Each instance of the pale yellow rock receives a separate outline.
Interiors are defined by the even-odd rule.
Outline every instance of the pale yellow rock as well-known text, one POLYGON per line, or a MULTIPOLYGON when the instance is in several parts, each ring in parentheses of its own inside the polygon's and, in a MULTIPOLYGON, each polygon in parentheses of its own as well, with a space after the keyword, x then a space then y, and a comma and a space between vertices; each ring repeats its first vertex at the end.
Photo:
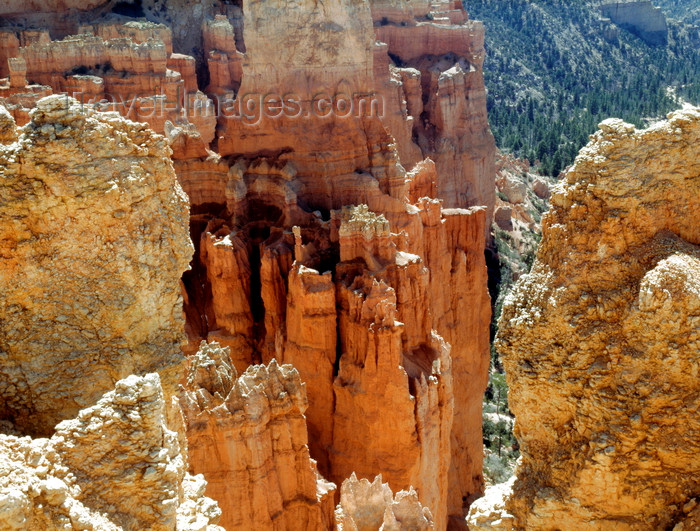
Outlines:
POLYGON ((0 435, 0 529, 18 529, 134 530, 223 531, 216 523, 221 513, 215 502, 202 494, 206 483, 202 477, 187 475, 187 460, 178 441, 178 434, 166 425, 165 402, 158 374, 152 373, 143 377, 131 376, 121 381, 94 406, 80 411, 77 418, 60 423, 50 440, 0 435))
POLYGON ((340 502, 335 511, 336 531, 425 531, 434 529, 433 518, 429 509, 422 506, 415 491, 412 487, 405 491, 401 491, 394 495, 388 483, 383 483, 381 474, 375 477, 373 483, 366 479, 358 479, 354 473, 342 483, 340 495, 340 502))
POLYGON ((484 496, 475 501, 470 507, 468 518, 469 529, 472 531, 487 530, 492 531, 513 531, 514 517, 506 511, 505 504, 507 499, 512 493, 512 489, 515 479, 515 475, 507 482, 495 485, 486 489, 484 496))
POLYGON ((18 134, 16 124, 14 119, 4 106, 0 105, 0 144, 6 144, 16 141, 18 134))
POLYGON ((182 357, 179 346, 183 338, 182 298, 179 287, 180 275, 187 269, 192 252, 188 226, 188 201, 176 180, 166 140, 142 124, 132 123, 113 113, 93 113, 70 97, 50 96, 39 101, 17 142, 0 146, 0 418, 12 421, 21 432, 48 436, 58 421, 75 416, 80 409, 92 405, 119 380, 133 373, 160 372, 166 391, 172 392, 180 375, 182 357))
POLYGON ((516 529, 648 530, 693 528, 692 500, 698 493, 700 438, 700 364, 700 144, 700 109, 691 108, 671 114, 667 120, 641 131, 619 120, 605 120, 552 196, 552 209, 543 219, 543 240, 531 273, 521 280, 504 306, 497 343, 504 362, 510 387, 509 406, 516 416, 515 431, 523 454, 512 493, 504 502, 516 529))

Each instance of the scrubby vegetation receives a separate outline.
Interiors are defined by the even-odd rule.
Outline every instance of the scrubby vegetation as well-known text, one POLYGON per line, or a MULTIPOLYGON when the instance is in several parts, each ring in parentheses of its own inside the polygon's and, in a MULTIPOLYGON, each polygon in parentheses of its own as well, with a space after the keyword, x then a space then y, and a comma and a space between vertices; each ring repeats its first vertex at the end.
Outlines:
MULTIPOLYGON (((594 1, 573 2, 566 0, 463 0, 471 18, 484 21, 487 29, 486 42, 487 55, 484 70, 488 94, 489 118, 499 149, 520 159, 528 159, 531 172, 555 176, 571 163, 601 120, 617 116, 641 128, 686 102, 700 105, 700 33, 696 25, 699 20, 700 0, 661 0, 657 2, 674 18, 669 20, 669 41, 667 46, 649 46, 636 36, 601 19, 594 1)), ((488 482, 504 482, 512 474, 519 450, 512 432, 513 420, 508 408, 505 376, 497 352, 493 348, 489 384, 484 400, 483 430, 485 451, 484 472, 488 482)), ((494 335, 503 302, 516 279, 531 268, 539 238, 539 224, 548 204, 528 190, 527 208, 536 228, 520 226, 513 231, 503 230, 494 225, 494 255, 499 263, 490 267, 494 316, 492 331, 494 335)), ((528 172, 525 181, 531 187, 532 175, 528 172)), ((506 195, 498 190, 499 200, 507 201, 506 195)))
POLYGON ((567 0, 464 0, 471 17, 485 22, 487 56, 484 70, 488 92, 489 119, 499 147, 535 164, 542 174, 555 175, 571 163, 599 122, 608 117, 619 117, 640 127, 680 106, 683 101, 700 105, 700 41, 697 28, 676 20, 669 20, 669 45, 661 47, 650 46, 632 34, 602 21, 594 2, 571 2, 567 0))

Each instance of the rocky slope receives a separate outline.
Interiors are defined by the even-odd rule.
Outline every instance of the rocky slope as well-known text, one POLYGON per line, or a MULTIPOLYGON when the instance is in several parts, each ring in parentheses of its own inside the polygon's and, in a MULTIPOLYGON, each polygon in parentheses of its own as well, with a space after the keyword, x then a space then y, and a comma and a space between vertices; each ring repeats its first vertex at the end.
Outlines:
MULTIPOLYGON (((196 248, 191 270, 182 277, 189 356, 204 339, 230 347, 230 387, 223 386, 210 403, 203 390, 210 384, 192 376, 186 407, 193 449, 192 471, 206 473, 210 494, 221 502, 225 525, 265 527, 293 521, 311 528, 331 525, 326 498, 314 490, 327 483, 316 477, 310 457, 325 478, 339 485, 352 474, 370 479, 381 473, 394 492, 414 488, 420 503, 430 510, 436 529, 462 523, 468 503, 482 492, 481 396, 487 381, 489 308, 484 251, 495 202, 493 141, 486 117, 482 67, 484 28, 456 2, 301 2, 293 6, 280 2, 116 2, 108 0, 81 6, 56 1, 32 13, 8 6, 0 36, 0 100, 10 112, 0 116, 3 140, 17 147, 12 119, 32 131, 40 109, 64 100, 40 98, 69 91, 84 105, 87 118, 74 124, 91 134, 95 111, 112 111, 147 124, 167 138, 176 174, 191 203, 190 234, 196 248), (249 446, 269 439, 282 454, 293 453, 299 463, 257 466, 249 446), (278 396, 278 383, 292 377, 270 365, 273 359, 296 368, 309 400, 278 396), (232 510, 250 491, 268 495, 261 512, 232 510), (278 417, 241 419, 241 411, 266 402, 278 417), (241 391, 254 380, 265 389, 256 400, 241 391), (219 474, 205 456, 216 451, 226 465, 219 474), (277 427, 289 425, 290 441, 277 441, 277 427), (249 469, 260 470, 260 477, 233 481, 249 469), (266 475, 279 477, 279 489, 264 482, 266 475), (247 367, 261 363, 268 367, 247 376, 247 367)), ((170 317, 167 347, 149 336, 152 365, 169 389, 174 379, 164 368, 180 337, 176 283, 190 252, 185 237, 173 244, 160 225, 181 203, 173 196, 157 213, 145 208, 135 226, 118 209, 104 230, 145 237, 134 246, 104 237, 116 250, 139 253, 146 267, 125 264, 97 245, 111 278, 127 269, 131 284, 112 285, 104 299, 136 300, 142 318, 134 323, 121 316, 110 319, 129 343, 116 350, 125 357, 110 365, 110 382, 143 369, 130 359, 139 353, 140 331, 152 327, 167 306, 170 317), (149 246, 151 236, 171 251, 163 255, 149 246), (162 263, 179 268, 174 278, 156 268, 162 263), (146 278, 155 284, 153 289, 138 284, 146 278), (158 291, 163 281, 172 291, 158 291)), ((136 186, 151 137, 165 150, 163 138, 144 133, 144 145, 134 145, 118 129, 103 126, 111 141, 92 141, 103 158, 94 163, 90 148, 74 149, 75 173, 91 174, 97 162, 136 186)), ((59 148, 73 130, 59 112, 43 122, 38 130, 59 148)), ((158 185, 136 204, 140 207, 164 189, 178 195, 169 162, 161 161, 158 185)), ((59 346, 74 353, 71 364, 83 365, 103 351, 59 346)), ((109 389, 106 385, 93 396, 76 389, 71 415, 109 389)), ((70 313, 56 313, 56 320, 78 335, 86 333, 70 313)), ((74 231, 91 234, 76 213, 74 231)), ((55 415, 41 424, 48 434, 60 417, 55 415)), ((83 210, 113 211, 111 202, 83 210)), ((124 124, 115 114, 106 114, 103 122, 124 124)), ((21 416, 8 410, 3 416, 13 421, 21 416)), ((47 268, 56 257, 46 254, 47 268)))
POLYGON ((485 46, 487 56, 484 69, 488 91, 489 120, 500 149, 510 151, 519 158, 528 158, 536 171, 555 176, 569 166, 601 121, 613 115, 642 128, 685 103, 700 105, 700 34, 697 26, 698 0, 664 0, 653 2, 602 2, 598 0, 575 2, 560 0, 470 0, 464 3, 473 17, 483 20, 488 29, 485 46), (615 9, 641 13, 640 22, 647 28, 645 20, 656 20, 659 38, 666 44, 650 45, 623 26, 618 26, 598 9, 601 4, 609 4, 615 9))
POLYGON ((543 219, 543 238, 532 272, 521 280, 505 303, 497 343, 510 385, 509 405, 516 416, 515 432, 523 454, 510 493, 500 494, 501 507, 479 503, 472 509, 469 526, 503 529, 609 529, 692 528, 698 493, 697 484, 698 379, 698 325, 700 321, 700 262, 698 222, 700 182, 697 148, 700 137, 700 109, 689 109, 671 114, 668 120, 641 131, 619 120, 606 120, 551 197, 552 208, 543 219))
POLYGON ((662 8, 668 17, 674 18, 696 26, 700 23, 700 1, 696 0, 656 0, 654 3, 662 8))

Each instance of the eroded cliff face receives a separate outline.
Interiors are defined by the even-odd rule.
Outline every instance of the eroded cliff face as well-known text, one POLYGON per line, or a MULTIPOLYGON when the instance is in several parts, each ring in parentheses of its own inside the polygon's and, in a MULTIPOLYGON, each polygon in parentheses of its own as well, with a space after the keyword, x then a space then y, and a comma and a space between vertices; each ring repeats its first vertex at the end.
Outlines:
POLYGON ((114 390, 107 393, 93 406, 80 411, 77 417, 60 423, 51 438, 47 439, 0 435, 0 526, 4 529, 64 529, 107 530, 134 529, 223 531, 216 523, 221 513, 215 502, 203 496, 205 482, 202 476, 188 475, 186 449, 180 446, 177 432, 168 427, 164 396, 158 375, 153 373, 143 377, 131 376, 118 382, 114 390))
MULTIPOLYGON (((280 418, 269 427, 264 420, 248 418, 262 436, 277 425, 293 425, 293 449, 300 457, 306 449, 301 427, 306 417, 309 452, 323 476, 339 484, 353 473, 370 479, 381 473, 394 492, 412 487, 438 529, 462 520, 467 505, 482 489, 481 395, 486 384, 490 311, 483 251, 493 211, 493 139, 488 130, 482 75, 483 29, 456 3, 278 2, 209 2, 146 0, 134 3, 94 2, 63 23, 61 3, 52 3, 36 14, 7 13, 15 27, 0 32, 2 75, 0 98, 18 123, 25 124, 38 99, 53 92, 72 91, 87 105, 106 98, 94 107, 146 122, 168 139, 177 176, 191 203, 190 233, 196 247, 191 271, 184 275, 187 353, 193 356, 203 338, 230 347, 230 374, 245 374, 250 365, 264 363, 272 378, 271 360, 294 365, 306 387, 308 408, 269 401, 280 418), (122 15, 145 16, 150 22, 131 20, 122 15)), ((233 500, 245 500, 249 493, 228 478, 252 466, 248 435, 228 436, 247 429, 238 409, 223 411, 230 388, 212 403, 200 403, 195 376, 188 398, 193 445, 193 470, 207 475, 229 525, 265 527, 293 521, 330 525, 325 504, 311 490, 318 482, 307 454, 295 468, 282 463, 276 468, 282 490, 252 480, 252 490, 271 496, 262 512, 237 514, 233 500), (215 449, 222 456, 236 456, 225 474, 211 469, 211 461, 202 457, 215 449)), ((0 139, 14 142, 2 125, 9 117, 0 115, 0 139)))
POLYGON ((648 0, 647 1, 607 2, 602 3, 599 7, 601 14, 609 18, 616 24, 633 32, 650 45, 666 45, 668 41, 668 26, 663 11, 648 0))
POLYGON ((203 343, 197 353, 190 358, 190 366, 186 384, 181 390, 180 399, 185 419, 191 469, 203 473, 208 479, 207 494, 218 501, 224 513, 220 523, 226 530, 277 529, 295 530, 328 529, 332 526, 335 485, 319 477, 314 461, 310 459, 304 413, 307 408, 305 389, 297 371, 289 365, 280 366, 274 359, 269 365, 250 366, 239 378, 229 356, 229 350, 214 343, 203 343))
POLYGON ((698 464, 698 345, 700 325, 700 235, 698 214, 700 205, 700 110, 692 108, 670 114, 668 120, 641 131, 618 120, 605 120, 551 197, 552 209, 543 219, 543 240, 531 273, 522 279, 504 305, 497 342, 508 376, 510 408, 516 415, 515 431, 523 455, 510 493, 503 497, 502 511, 475 506, 469 525, 506 529, 614 529, 689 528, 696 517, 698 464))
MULTIPOLYGON (((392 81, 401 85, 406 108, 402 110, 411 126, 411 138, 420 148, 420 158, 429 157, 436 162, 438 177, 438 195, 447 207, 486 205, 488 219, 492 219, 495 200, 493 184, 495 152, 495 142, 489 128, 486 112, 486 96, 482 71, 484 56, 484 27, 481 22, 469 20, 461 1, 441 0, 437 2, 406 2, 391 0, 372 0, 371 4, 376 40, 386 44, 386 51, 393 59, 391 70, 392 81)), ((412 162, 411 141, 398 144, 403 163, 412 162)), ((400 127, 390 118, 388 125, 395 138, 401 139, 400 127)))
POLYGON ((114 114, 96 113, 62 95, 41 99, 16 141, 0 146, 0 252, 2 256, 0 290, 0 416, 24 433, 48 435, 59 421, 75 416, 79 410, 92 404, 118 380, 129 375, 159 371, 169 392, 173 393, 181 371, 182 307, 179 279, 188 266, 192 250, 188 237, 188 202, 176 180, 165 141, 142 124, 131 123, 114 114))

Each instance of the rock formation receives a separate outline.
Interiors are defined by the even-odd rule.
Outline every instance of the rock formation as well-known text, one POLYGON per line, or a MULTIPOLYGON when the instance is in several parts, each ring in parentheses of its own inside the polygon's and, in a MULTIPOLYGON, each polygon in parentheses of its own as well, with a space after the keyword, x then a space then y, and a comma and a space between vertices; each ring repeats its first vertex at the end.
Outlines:
MULTIPOLYGON (((395 66, 391 67, 392 77, 402 82, 406 104, 404 112, 412 118, 412 137, 421 149, 422 157, 429 157, 436 162, 438 177, 438 195, 447 207, 486 205, 488 221, 492 218, 495 198, 490 176, 494 174, 495 143, 489 129, 486 113, 486 97, 482 69, 484 57, 484 27, 480 22, 469 20, 461 2, 452 0, 406 3, 394 0, 372 0, 371 5, 377 40, 387 44, 386 51, 394 58, 395 66)), ((399 147, 402 160, 406 163, 406 143, 399 147)), ((400 139, 398 128, 389 123, 392 133, 400 139)))
MULTIPOLYGON (((445 29, 444 53, 468 54, 469 59, 440 59, 446 71, 460 61, 460 69, 475 72, 453 97, 461 121, 444 135, 458 135, 452 140, 438 142, 449 154, 454 186, 464 186, 457 201, 449 186, 440 191, 440 175, 431 161, 416 164, 424 155, 412 141, 412 125, 422 113, 420 70, 405 70, 403 77, 390 68, 387 46, 374 44, 369 11, 364 6, 333 2, 324 13, 309 5, 289 14, 280 28, 262 21, 280 20, 281 7, 272 1, 244 10, 243 39, 246 51, 241 63, 239 95, 295 92, 300 109, 309 110, 309 116, 268 116, 258 100, 247 114, 220 116, 216 148, 229 162, 211 157, 177 164, 187 193, 198 202, 195 237, 200 250, 191 276, 186 277, 194 343, 204 337, 231 346, 237 368, 274 358, 294 365, 308 384, 310 449, 325 477, 340 483, 353 471, 368 479, 381 472, 395 491, 414 485, 423 503, 431 508, 440 526, 447 514, 462 515, 463 508, 481 489, 480 395, 486 378, 489 307, 482 250, 494 193, 492 181, 484 194, 464 183, 467 170, 480 182, 489 174, 493 144, 485 121, 483 91, 479 70, 478 25, 445 29), (332 106, 340 103, 332 97, 356 93, 368 95, 362 115, 343 115, 339 106, 321 117, 313 91, 321 91, 332 106), (449 454, 443 430, 451 424, 452 475, 435 473, 445 465, 434 456, 449 454), (344 206, 365 204, 368 217, 383 215, 380 225, 354 217, 344 206), (487 210, 442 209, 437 197, 452 205, 487 204, 487 210), (396 429, 387 435, 382 411, 396 411, 396 429), (366 345, 376 344, 377 366, 365 364, 366 345), (385 400, 379 382, 396 382, 396 391, 385 400), (383 125, 413 145, 394 144, 383 125), (272 68, 265 56, 277 49, 281 64, 272 68), (380 94, 385 114, 369 112, 380 94), (453 496, 448 509, 434 506, 449 493, 453 496), (402 439, 406 452, 397 454, 390 445, 402 439), (318 51, 312 59, 296 54, 299 49, 318 51), (341 37, 353 45, 342 49, 332 44, 341 37), (399 153, 406 154, 409 173, 399 163, 399 153), (377 467, 387 459, 395 463, 389 471, 377 467), (362 409, 363 399, 369 408, 364 416, 351 413, 362 409), (367 448, 363 440, 376 436, 377 444, 367 448), (405 97, 415 104, 409 120, 405 97), (434 374, 432 363, 449 356, 451 363, 438 363, 434 374), (422 445, 424 434, 435 442, 422 445), (426 403, 416 411, 413 400, 426 403), (451 402, 456 413, 450 422, 451 402), (328 143, 328 134, 339 141, 328 143)), ((242 53, 234 24, 221 19, 206 26, 208 47, 232 57, 242 53)), ((236 87, 230 67, 212 78, 217 92, 236 87)), ((428 69, 431 58, 414 57, 428 69)))
MULTIPOLYGON (((182 277, 188 341, 185 352, 193 356, 203 338, 230 347, 232 366, 242 375, 251 364, 292 363, 306 384, 309 451, 323 476, 339 484, 352 474, 370 479, 381 473, 394 492, 413 486, 422 505, 430 509, 437 529, 462 521, 466 507, 482 490, 481 396, 486 383, 490 313, 484 252, 494 207, 494 143, 488 127, 483 80, 483 25, 469 20, 460 2, 300 2, 292 6, 279 0, 247 3, 147 0, 132 2, 93 1, 64 20, 61 2, 48 2, 34 14, 8 7, 3 15, 13 26, 0 32, 0 97, 18 124, 29 122, 29 112, 44 95, 64 91, 75 92, 87 106, 144 121, 167 138, 178 179, 191 201, 190 233, 196 248, 190 271, 182 277)), ((231 525, 273 526, 299 501, 309 523, 328 513, 312 491, 317 481, 305 463, 303 486, 285 491, 262 511, 231 525)), ((213 493, 227 485, 226 477, 213 471, 203 456, 226 441, 209 436, 193 447, 193 471, 206 473, 213 493)), ((220 496, 226 519, 232 503, 246 494, 235 489, 220 496)), ((302 412, 284 410, 292 416, 279 419, 300 429, 302 412)), ((193 414, 209 419, 209 409, 191 401, 193 414)), ((236 461, 226 473, 237 474, 247 465, 236 461)), ((220 433, 239 420, 231 412, 220 433)))
POLYGON ((58 421, 75 416, 79 410, 92 404, 118 380, 129 375, 160 371, 165 386, 172 394, 181 371, 182 301, 178 282, 190 259, 187 200, 177 183, 164 139, 142 124, 131 123, 114 114, 96 113, 65 96, 51 96, 39 101, 17 142, 0 146, 2 181, 0 188, 0 252, 3 258, 0 285, 0 418, 11 421, 23 433, 48 435, 58 421))
POLYGON ((332 523, 335 485, 320 478, 309 455, 306 425, 304 415, 307 405, 305 390, 297 371, 289 365, 279 366, 273 359, 268 366, 251 366, 239 377, 230 359, 228 349, 215 344, 202 343, 198 352, 190 358, 190 367, 186 385, 181 391, 181 402, 186 422, 191 468, 203 473, 208 479, 207 494, 218 501, 223 513, 221 523, 228 531, 278 529, 294 530, 329 529, 332 523))
POLYGON ((697 522, 698 433, 698 350, 700 315, 700 161, 697 148, 700 141, 700 109, 691 108, 670 114, 668 120, 641 131, 617 119, 605 120, 551 197, 552 208, 543 220, 543 240, 531 273, 522 279, 504 306, 497 343, 510 383, 509 406, 516 416, 515 431, 523 455, 511 490, 500 508, 475 507, 469 522, 474 529, 490 524, 495 529, 685 529, 697 522))
POLYGON ((378 475, 371 484, 368 479, 358 480, 354 474, 342 483, 340 498, 340 502, 335 512, 336 530, 341 531, 373 531, 377 530, 386 531, 421 531, 435 529, 430 511, 421 505, 414 490, 400 491, 394 496, 388 484, 382 482, 382 476, 378 475))
POLYGON ((668 40, 668 26, 662 10, 654 5, 650 0, 640 1, 605 3, 599 6, 600 13, 611 20, 617 25, 632 32, 651 45, 666 45, 668 40))
POLYGON ((94 406, 80 411, 77 417, 60 423, 52 437, 46 440, 0 434, 0 528, 5 529, 69 529, 100 530, 140 529, 167 530, 222 530, 216 523, 221 513, 215 502, 203 496, 205 482, 201 476, 190 476, 187 472, 186 449, 180 446, 177 433, 167 426, 164 396, 157 373, 142 377, 132 376, 118 382, 115 389, 105 394, 94 406))

